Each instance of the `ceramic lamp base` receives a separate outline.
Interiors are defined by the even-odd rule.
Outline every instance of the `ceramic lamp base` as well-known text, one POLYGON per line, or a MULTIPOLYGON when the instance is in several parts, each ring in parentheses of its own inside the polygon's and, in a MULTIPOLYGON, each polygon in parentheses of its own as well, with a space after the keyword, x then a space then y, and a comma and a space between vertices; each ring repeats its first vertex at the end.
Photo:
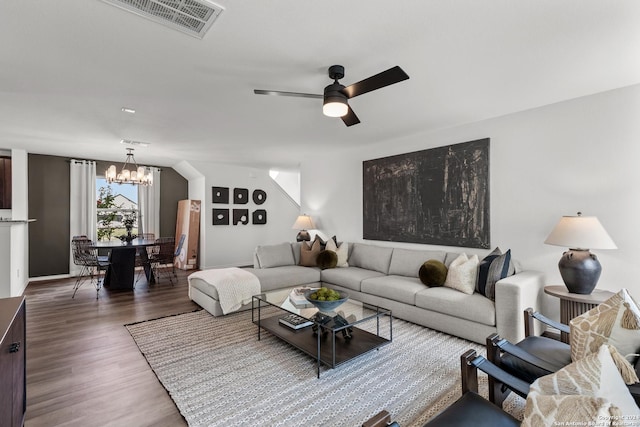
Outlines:
POLYGON ((558 264, 561 276, 569 292, 579 294, 590 294, 596 286, 601 273, 601 266, 596 256, 587 250, 577 249, 570 249, 564 253, 558 264))
POLYGON ((305 241, 310 241, 310 235, 308 231, 304 230, 299 230, 301 231, 297 234, 296 239, 298 242, 305 241))

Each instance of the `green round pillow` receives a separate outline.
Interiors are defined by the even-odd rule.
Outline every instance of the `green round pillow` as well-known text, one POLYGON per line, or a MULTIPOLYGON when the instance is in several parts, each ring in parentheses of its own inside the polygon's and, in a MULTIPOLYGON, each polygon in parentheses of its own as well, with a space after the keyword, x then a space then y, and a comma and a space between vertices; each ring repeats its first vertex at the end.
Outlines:
POLYGON ((336 252, 329 250, 324 250, 318 253, 316 262, 318 267, 324 270, 324 269, 335 268, 338 261, 338 257, 336 252))
POLYGON ((441 262, 433 259, 427 261, 420 267, 419 272, 419 277, 422 283, 428 286, 432 287, 443 286, 448 272, 448 268, 441 262))

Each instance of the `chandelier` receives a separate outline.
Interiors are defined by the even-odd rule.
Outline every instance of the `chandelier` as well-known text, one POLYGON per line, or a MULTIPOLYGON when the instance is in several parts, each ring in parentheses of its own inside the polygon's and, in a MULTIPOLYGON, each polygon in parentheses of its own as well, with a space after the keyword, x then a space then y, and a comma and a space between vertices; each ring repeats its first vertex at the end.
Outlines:
POLYGON ((127 156, 120 172, 118 173, 115 165, 111 165, 105 172, 105 178, 108 183, 113 183, 139 185, 153 185, 153 178, 151 170, 145 166, 138 166, 133 154, 133 148, 127 148, 127 156))

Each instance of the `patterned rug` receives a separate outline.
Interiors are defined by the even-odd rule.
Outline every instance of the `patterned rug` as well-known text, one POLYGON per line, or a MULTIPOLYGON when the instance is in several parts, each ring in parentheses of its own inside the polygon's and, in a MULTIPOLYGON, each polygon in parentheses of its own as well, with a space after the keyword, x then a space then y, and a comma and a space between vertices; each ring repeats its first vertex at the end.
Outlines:
MULTIPOLYGON (((460 397, 460 379, 459 356, 469 348, 484 354, 483 346, 397 319, 393 320, 393 342, 333 369, 322 368, 320 380, 316 376, 315 360, 266 332, 257 341, 257 328, 251 321, 251 312, 247 311, 216 318, 203 310, 126 326, 144 356, 190 426, 358 426, 381 410, 386 408, 403 427, 419 426, 460 397)), ((520 420, 525 401, 512 394, 504 407, 520 420)), ((480 393, 487 395, 486 376, 480 376, 480 393)))

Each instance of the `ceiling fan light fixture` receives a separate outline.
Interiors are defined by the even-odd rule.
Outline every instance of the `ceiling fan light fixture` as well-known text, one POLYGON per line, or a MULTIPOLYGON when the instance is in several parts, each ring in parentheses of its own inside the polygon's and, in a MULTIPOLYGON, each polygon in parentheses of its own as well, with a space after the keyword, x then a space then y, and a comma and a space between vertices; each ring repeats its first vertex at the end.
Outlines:
POLYGON ((323 114, 330 117, 344 117, 348 112, 348 108, 347 97, 341 92, 345 87, 336 81, 335 83, 327 86, 324 91, 323 108, 323 114))
POLYGON ((345 100, 335 100, 327 101, 326 98, 323 107, 323 114, 329 117, 341 117, 345 116, 348 112, 348 106, 345 100))
POLYGON ((273 95, 312 98, 316 99, 323 98, 323 114, 330 117, 340 117, 348 128, 361 122, 353 110, 348 104, 348 100, 360 95, 409 79, 409 76, 398 66, 396 66, 346 87, 338 81, 344 77, 344 67, 340 65, 332 65, 328 71, 329 77, 335 81, 333 83, 325 87, 323 95, 306 93, 254 89, 254 94, 263 95, 273 95))

